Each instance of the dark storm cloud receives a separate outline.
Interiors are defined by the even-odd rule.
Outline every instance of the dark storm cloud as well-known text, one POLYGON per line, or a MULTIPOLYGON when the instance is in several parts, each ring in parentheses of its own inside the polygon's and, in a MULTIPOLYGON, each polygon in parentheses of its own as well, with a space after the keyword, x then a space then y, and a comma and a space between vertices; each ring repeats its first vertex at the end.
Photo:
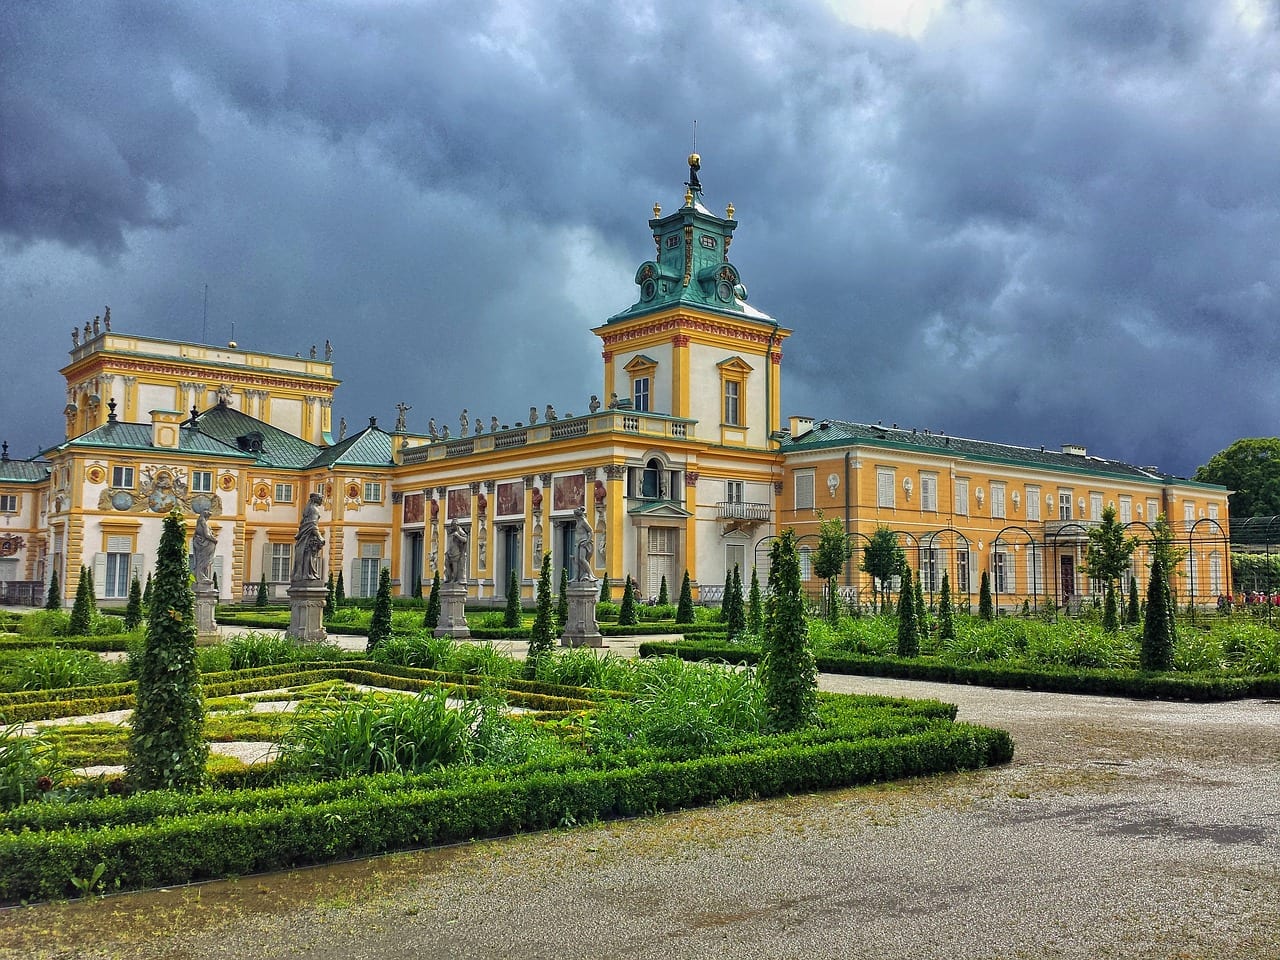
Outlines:
MULTIPOLYGON (((514 422, 530 404, 577 408, 599 387, 598 345, 585 330, 634 300, 631 271, 648 253, 648 206, 678 204, 695 117, 709 206, 734 201, 742 224, 733 251, 756 304, 797 330, 786 351, 788 411, 910 424, 1020 443, 1082 441, 1099 452, 1187 472, 1240 434, 1274 434, 1280 403, 1274 384, 1280 185, 1273 149, 1280 140, 1280 6, 1255 5, 1252 19, 1212 2, 953 3, 915 38, 845 24, 824 5, 654 2, 625 4, 494 3, 24 5, 5 12, 0 35, 0 227, 8 252, 0 283, 4 330, 64 330, 110 303, 122 328, 186 339, 226 339, 232 319, 244 345, 290 354, 328 336, 339 345, 340 408, 355 426, 401 399, 414 404, 409 425, 454 418, 462 406, 514 422), (211 285, 211 324, 204 332, 203 283, 211 285)), ((31 357, 0 359, 1 370, 33 406, 0 401, 0 428, 24 452, 58 438, 56 369, 69 342, 39 333, 31 357)))

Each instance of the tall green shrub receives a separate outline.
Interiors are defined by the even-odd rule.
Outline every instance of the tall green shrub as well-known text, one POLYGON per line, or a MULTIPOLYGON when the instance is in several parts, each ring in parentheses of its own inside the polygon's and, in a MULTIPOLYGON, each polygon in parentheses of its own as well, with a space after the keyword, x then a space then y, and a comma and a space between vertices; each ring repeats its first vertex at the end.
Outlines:
POLYGON ((757 571, 753 564, 747 607, 747 629, 754 636, 758 637, 762 635, 764 619, 764 609, 757 571))
POLYGON ((634 583, 628 573, 626 578, 618 622, 620 626, 635 626, 638 622, 638 613, 637 609, 634 583))
POLYGON ((669 592, 667 580, 664 573, 661 578, 657 601, 658 606, 665 606, 669 605, 669 592))
POLYGON ((269 606, 270 601, 268 584, 265 568, 261 575, 257 590, 255 605, 258 608, 265 608, 269 606))
POLYGON ((69 636, 82 636, 87 635, 91 632, 93 611, 92 582, 86 568, 82 566, 70 617, 69 630, 69 636))
POLYGON ((914 600, 916 608, 916 616, 919 634, 923 635, 928 632, 928 611, 925 602, 921 577, 917 577, 914 582, 914 600))
POLYGON ((695 618, 691 587, 691 581, 687 569, 683 577, 680 595, 678 601, 675 622, 679 624, 688 624, 693 623, 695 618))
POLYGON ((611 586, 607 571, 601 581, 601 587, 599 600, 602 602, 611 602, 611 586))
MULTIPOLYGON (((423 626, 428 629, 433 630, 438 627, 441 610, 441 600, 440 596, 441 584, 440 574, 438 570, 434 572, 431 588, 424 613, 423 626)), ((338 582, 340 588, 341 582, 341 571, 338 582)))
POLYGON ((1105 588, 1105 596, 1102 623, 1103 629, 1110 634, 1118 631, 1120 625, 1117 601, 1114 585, 1111 581, 1107 581, 1105 588))
POLYGON ((1172 667, 1174 640, 1172 625, 1173 610, 1171 606, 1171 597, 1164 569, 1158 557, 1152 560, 1147 599, 1146 617, 1143 627, 1140 657, 1142 670, 1163 671, 1172 667))
POLYGON ((522 614, 519 578, 516 570, 512 568, 509 572, 503 623, 506 628, 519 628, 522 624, 522 614))
POLYGON ((330 618, 334 616, 336 612, 335 581, 334 575, 331 569, 328 575, 326 587, 326 596, 323 614, 325 618, 330 618))
POLYGON ((989 572, 983 571, 980 584, 979 606, 978 615, 981 620, 991 622, 994 618, 994 610, 989 572))
POLYGON ((744 637, 746 630, 746 614, 739 566, 735 565, 730 576, 730 594, 727 609, 727 640, 731 643, 740 642, 744 637))
POLYGON ((954 639, 955 635, 954 626, 954 612, 952 607, 950 586, 948 572, 944 570, 938 608, 939 638, 944 640, 949 639, 954 639))
POLYGON ((917 621, 917 611, 910 567, 904 566, 901 575, 902 579, 898 605, 897 652, 900 657, 916 657, 919 652, 919 627, 917 621))
POLYGON ((720 608, 720 621, 728 623, 732 601, 732 570, 727 570, 725 579, 720 608))
POLYGON ((535 679, 539 661, 550 655, 554 638, 554 628, 551 589, 551 554, 544 554, 537 590, 535 616, 531 631, 524 669, 524 676, 529 679, 535 679))
POLYGON ((145 610, 150 611, 153 591, 152 582, 152 573, 148 571, 143 591, 143 605, 145 610))
POLYGON ((132 631, 142 624, 143 616, 142 586, 136 574, 132 577, 124 620, 125 630, 132 631))
POLYGON ((57 571, 53 570, 48 586, 44 607, 47 610, 56 610, 60 609, 62 605, 61 590, 57 571))
POLYGON ((814 721, 817 710, 817 668, 808 640, 795 531, 787 529, 770 547, 770 568, 760 675, 771 728, 778 731, 796 730, 814 721))
POLYGON ((1129 596, 1125 622, 1129 625, 1138 625, 1141 621, 1141 613, 1136 578, 1131 577, 1129 587, 1129 596))
POLYGON ((367 651, 372 651, 391 638, 392 626, 392 586, 390 568, 384 566, 381 570, 368 634, 367 651))
POLYGON ((177 509, 166 516, 157 554, 152 602, 140 661, 128 747, 127 778, 140 789, 193 789, 202 784, 209 747, 203 737, 204 708, 195 651, 196 624, 183 517, 177 509))
POLYGON ((335 586, 335 602, 336 606, 341 607, 345 605, 346 601, 346 596, 343 571, 339 569, 335 586))
POLYGON ((555 611, 555 621, 558 629, 563 630, 567 624, 569 613, 568 586, 569 582, 567 565, 562 567, 555 611))
POLYGON ((852 543, 846 534, 841 520, 835 518, 821 521, 819 528, 819 541, 813 560, 813 572, 826 583, 826 612, 828 620, 834 624, 839 622, 840 612, 837 579, 845 564, 851 559, 853 551, 852 543))

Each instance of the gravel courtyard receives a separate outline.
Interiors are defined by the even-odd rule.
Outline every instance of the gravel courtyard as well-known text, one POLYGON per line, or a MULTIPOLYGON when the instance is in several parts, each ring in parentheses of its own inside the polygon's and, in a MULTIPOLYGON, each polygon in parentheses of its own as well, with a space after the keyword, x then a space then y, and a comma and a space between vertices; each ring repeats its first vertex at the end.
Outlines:
POLYGON ((960 718, 1007 728, 1018 742, 1015 761, 1000 769, 709 809, 192 887, 0 912, 0 957, 241 958, 605 958, 1280 958, 1280 702, 1256 700, 1214 705, 1160 703, 993 690, 823 675, 823 689, 932 697, 960 704, 960 718))

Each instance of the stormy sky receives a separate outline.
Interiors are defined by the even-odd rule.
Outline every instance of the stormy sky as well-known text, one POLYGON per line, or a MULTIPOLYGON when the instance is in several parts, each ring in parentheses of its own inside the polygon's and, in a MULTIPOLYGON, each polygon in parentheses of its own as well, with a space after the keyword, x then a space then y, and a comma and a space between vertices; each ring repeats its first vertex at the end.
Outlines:
POLYGON ((534 404, 578 413, 601 387, 600 344, 588 329, 635 301, 634 270, 653 250, 646 223, 653 203, 679 206, 695 122, 707 206, 734 202, 740 224, 732 251, 753 303, 796 331, 785 347, 783 412, 905 425, 1018 444, 1084 443, 1092 452, 1187 475, 1236 437, 1280 434, 1280 0, 931 0, 527 2, 111 2, 7 3, 0 12, 0 436, 20 458, 60 441, 69 333, 110 304, 115 330, 197 341, 241 346, 290 355, 330 338, 342 380, 333 417, 391 426, 398 400, 411 404, 409 429, 424 430, 428 416, 456 425, 460 409, 514 423, 534 404))

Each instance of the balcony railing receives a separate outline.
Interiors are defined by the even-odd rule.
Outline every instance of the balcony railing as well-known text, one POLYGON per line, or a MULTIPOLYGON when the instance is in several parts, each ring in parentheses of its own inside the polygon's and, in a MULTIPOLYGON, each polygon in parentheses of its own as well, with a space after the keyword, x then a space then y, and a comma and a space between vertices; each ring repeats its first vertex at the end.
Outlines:
POLYGON ((770 514, 770 505, 766 503, 753 503, 737 501, 722 501, 717 503, 717 513, 718 519, 761 521, 768 521, 770 514))

